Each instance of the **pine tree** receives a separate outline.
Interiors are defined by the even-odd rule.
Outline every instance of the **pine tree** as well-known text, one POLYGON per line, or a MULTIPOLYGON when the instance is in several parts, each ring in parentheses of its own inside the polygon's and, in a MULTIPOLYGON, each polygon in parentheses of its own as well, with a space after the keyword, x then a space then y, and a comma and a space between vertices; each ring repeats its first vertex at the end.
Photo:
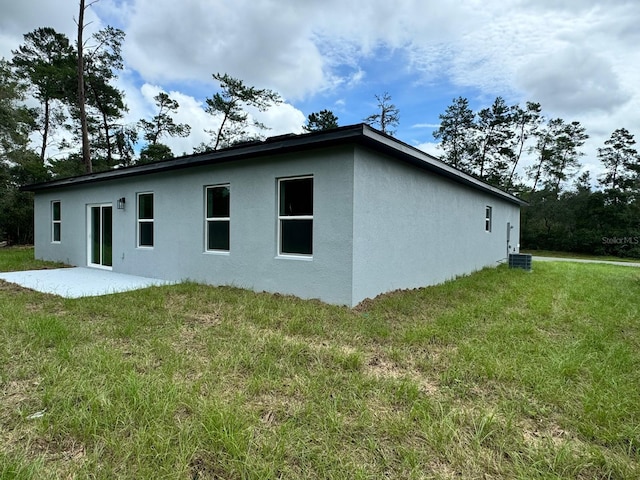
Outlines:
POLYGON ((330 129, 338 127, 338 117, 334 115, 332 111, 326 109, 316 113, 315 112, 308 115, 307 122, 303 127, 304 130, 308 132, 318 131, 330 129))
POLYGON ((441 159, 452 166, 468 173, 472 171, 471 160, 471 156, 474 150, 474 141, 473 137, 474 129, 474 113, 469 107, 469 103, 467 99, 463 97, 458 97, 446 110, 444 114, 439 114, 440 122, 440 126, 433 134, 434 138, 441 141, 439 148, 444 149, 444 157, 441 159))

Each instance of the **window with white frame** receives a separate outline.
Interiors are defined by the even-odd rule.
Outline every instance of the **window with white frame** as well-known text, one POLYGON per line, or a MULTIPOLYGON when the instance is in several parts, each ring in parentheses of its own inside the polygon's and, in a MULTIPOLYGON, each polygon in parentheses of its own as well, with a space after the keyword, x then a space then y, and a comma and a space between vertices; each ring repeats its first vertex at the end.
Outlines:
POLYGON ((210 186, 206 187, 205 200, 205 243, 207 251, 230 251, 230 185, 226 185, 210 186))
POLYGON ((61 201, 53 201, 51 204, 52 230, 52 242, 59 243, 61 240, 61 201))
POLYGON ((137 233, 138 247, 153 247, 154 243, 154 193, 137 193, 137 233))
POLYGON ((313 252, 313 176, 283 178, 278 180, 278 201, 279 207, 278 222, 279 255, 298 255, 311 256, 313 252))
POLYGON ((485 211, 485 231, 487 232, 491 232, 492 226, 492 207, 490 206, 486 206, 485 211))

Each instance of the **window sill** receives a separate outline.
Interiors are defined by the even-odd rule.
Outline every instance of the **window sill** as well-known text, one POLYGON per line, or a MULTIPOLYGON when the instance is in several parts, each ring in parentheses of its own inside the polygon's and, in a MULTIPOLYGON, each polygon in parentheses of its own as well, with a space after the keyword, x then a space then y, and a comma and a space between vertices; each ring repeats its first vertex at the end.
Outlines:
POLYGON ((205 255, 211 255, 226 256, 230 256, 230 251, 218 250, 206 250, 202 253, 205 255))
POLYGON ((313 261, 313 256, 311 255, 307 255, 285 254, 279 254, 274 258, 277 259, 288 260, 309 261, 313 261))

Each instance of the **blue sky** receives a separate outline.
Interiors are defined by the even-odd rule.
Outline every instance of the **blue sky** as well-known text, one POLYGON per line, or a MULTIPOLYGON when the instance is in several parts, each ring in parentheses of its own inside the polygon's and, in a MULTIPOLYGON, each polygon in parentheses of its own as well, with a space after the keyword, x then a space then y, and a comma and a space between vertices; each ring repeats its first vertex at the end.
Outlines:
MULTIPOLYGON (((475 110, 489 105, 498 94, 512 104, 539 101, 546 116, 581 121, 591 137, 584 148, 583 167, 599 173, 596 151, 616 128, 624 127, 640 136, 640 2, 621 0, 482 0, 435 1, 425 0, 304 0, 100 0, 88 10, 89 31, 112 25, 125 31, 124 57, 126 69, 120 73, 119 86, 125 93, 130 112, 125 120, 131 123, 154 114, 153 96, 163 89, 181 104, 175 120, 192 125, 190 138, 165 140, 177 155, 208 139, 203 129, 215 127, 215 120, 202 111, 204 99, 217 91, 211 73, 227 73, 259 88, 270 88, 279 92, 287 102, 258 118, 272 129, 268 134, 299 132, 308 114, 325 108, 334 111, 342 125, 356 123, 376 111, 374 95, 388 92, 401 113, 396 138, 437 155, 432 133, 440 115, 456 96, 466 96, 475 110)), ((22 35, 38 27, 50 26, 74 39, 77 2, 42 0, 0 0, 0 56, 8 58, 22 40, 22 35)))

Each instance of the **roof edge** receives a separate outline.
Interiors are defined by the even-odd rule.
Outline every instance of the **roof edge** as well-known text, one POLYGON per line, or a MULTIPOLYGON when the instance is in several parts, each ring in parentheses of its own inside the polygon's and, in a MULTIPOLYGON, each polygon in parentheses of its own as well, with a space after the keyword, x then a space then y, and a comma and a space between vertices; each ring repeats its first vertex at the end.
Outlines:
POLYGON ((105 171, 90 173, 21 186, 20 190, 34 192, 44 190, 67 187, 116 179, 162 172, 239 160, 257 156, 265 156, 277 153, 314 148, 319 145, 331 145, 352 141, 362 134, 364 124, 356 124, 333 129, 303 134, 287 134, 270 137, 262 141, 255 141, 244 143, 223 149, 203 153, 187 155, 140 165, 127 166, 105 171))
POLYGON ((363 123, 303 134, 286 134, 267 138, 263 141, 251 142, 230 147, 225 149, 198 154, 193 154, 141 165, 137 165, 34 184, 21 186, 19 190, 35 192, 59 188, 63 188, 99 182, 207 165, 212 165, 282 153, 313 149, 323 146, 339 145, 349 143, 360 143, 385 152, 398 159, 472 187, 503 198, 508 201, 522 206, 529 205, 525 201, 447 164, 435 157, 376 129, 363 123))
POLYGON ((524 206, 528 206, 527 202, 499 188, 489 184, 469 174, 447 164, 438 158, 404 142, 398 140, 391 136, 373 128, 363 123, 363 136, 378 145, 382 144, 386 150, 392 151, 401 156, 410 163, 456 181, 504 198, 509 201, 524 206))

